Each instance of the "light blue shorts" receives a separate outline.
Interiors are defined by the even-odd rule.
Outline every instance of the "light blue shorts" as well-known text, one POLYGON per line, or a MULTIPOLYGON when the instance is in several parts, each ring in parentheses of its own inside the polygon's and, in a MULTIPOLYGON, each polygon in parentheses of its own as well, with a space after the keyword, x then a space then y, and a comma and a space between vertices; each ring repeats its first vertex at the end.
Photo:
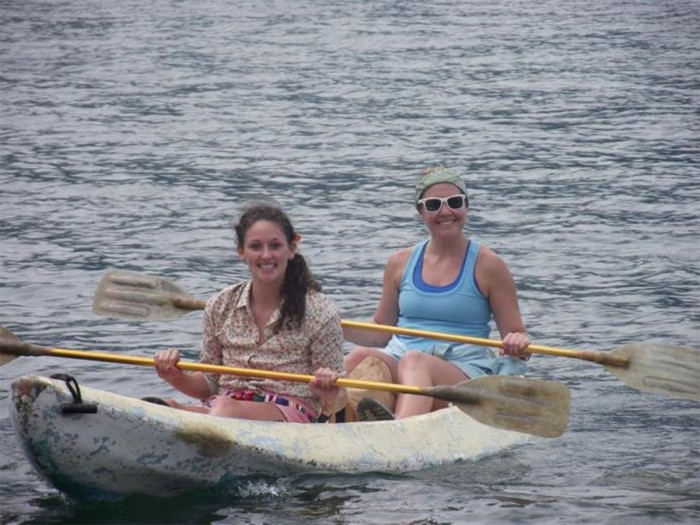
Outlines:
MULTIPOLYGON (((438 357, 453 364, 462 370, 470 379, 491 375, 523 375, 527 369, 527 362, 510 356, 500 356, 497 349, 467 344, 452 344, 436 343, 431 345, 425 350, 419 350, 424 353, 438 357)), ((388 344, 382 351, 399 360, 404 354, 410 350, 405 343, 396 337, 392 337, 388 344)))

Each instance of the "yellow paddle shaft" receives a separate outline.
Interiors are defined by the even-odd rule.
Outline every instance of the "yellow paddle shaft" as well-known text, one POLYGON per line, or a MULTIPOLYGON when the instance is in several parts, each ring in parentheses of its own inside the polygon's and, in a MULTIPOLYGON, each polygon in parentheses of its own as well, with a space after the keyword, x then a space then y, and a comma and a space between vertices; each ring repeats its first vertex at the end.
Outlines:
MULTIPOLYGON (((155 363, 153 358, 139 357, 100 352, 53 348, 31 344, 4 340, 0 340, 0 353, 30 356, 48 356, 127 364, 152 367, 155 363)), ((262 378, 285 381, 307 383, 315 377, 311 375, 232 367, 191 362, 181 361, 176 364, 180 369, 200 372, 262 378)), ((416 386, 404 385, 339 378, 335 384, 340 387, 359 388, 409 394, 430 395, 428 389, 416 386)))
POLYGON ((174 306, 181 309, 194 311, 199 310, 204 310, 208 301, 189 297, 177 296, 171 296, 173 297, 168 297, 168 301, 174 306))
MULTIPOLYGON (((372 331, 394 334, 398 334, 417 337, 494 347, 501 347, 501 341, 475 337, 421 330, 363 322, 342 320, 343 327, 372 331)), ((594 362, 600 364, 625 368, 629 367, 629 358, 617 356, 595 351, 583 350, 573 350, 530 344, 527 348, 529 352, 556 356, 572 358, 594 362)))
MULTIPOLYGON (((501 341, 482 338, 415 329, 357 321, 342 320, 343 327, 393 334, 397 334, 439 340, 493 347, 501 347, 501 341)), ((628 368, 630 361, 628 357, 613 355, 609 353, 587 350, 576 350, 559 348, 540 345, 530 344, 526 350, 535 353, 577 359, 615 367, 628 368)), ((205 300, 183 297, 174 297, 171 302, 175 307, 191 310, 199 310, 204 308, 206 304, 205 300)))

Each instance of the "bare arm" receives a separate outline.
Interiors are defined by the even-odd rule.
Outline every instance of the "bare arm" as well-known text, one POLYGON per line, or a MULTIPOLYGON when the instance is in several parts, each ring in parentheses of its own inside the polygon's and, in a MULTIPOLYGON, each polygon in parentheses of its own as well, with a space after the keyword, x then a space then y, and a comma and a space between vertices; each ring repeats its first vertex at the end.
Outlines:
POLYGON ((341 388, 333 385, 343 372, 343 336, 338 314, 334 313, 333 317, 321 326, 312 338, 310 346, 311 364, 315 377, 309 384, 310 391, 319 398, 323 413, 328 414, 334 413, 345 405, 347 401, 347 393, 345 388, 341 388))
MULTIPOLYGON (((180 359, 180 353, 176 350, 169 349, 157 353, 154 360, 158 375, 176 389, 191 397, 202 400, 207 398, 218 389, 218 374, 205 374, 201 372, 185 372, 179 369, 176 365, 180 359)), ((222 352, 221 345, 216 336, 216 328, 212 321, 211 311, 214 307, 213 299, 207 303, 204 315, 204 324, 202 350, 200 356, 200 362, 207 364, 222 364, 221 358, 222 352)))
MULTIPOLYGON (((405 248, 391 255, 385 267, 383 281, 382 294, 373 320, 375 323, 394 326, 397 324, 399 311, 399 287, 401 278, 411 252, 411 248, 405 248)), ((343 331, 345 339, 359 346, 378 348, 385 347, 392 335, 364 330, 344 327, 343 331)))
POLYGON ((323 414, 329 415, 339 410, 345 406, 347 402, 347 389, 335 386, 334 383, 340 376, 337 372, 328 368, 320 368, 314 373, 314 378, 309 384, 309 388, 312 393, 319 397, 323 414))
POLYGON ((516 357, 523 357, 529 355, 525 350, 530 342, 520 312, 515 282, 508 267, 501 257, 487 247, 483 247, 480 251, 476 272, 477 282, 488 299, 500 334, 503 340, 503 352, 516 357))
POLYGON ((176 366, 180 359, 180 354, 177 350, 169 349, 157 353, 154 358, 154 366, 159 377, 163 379, 176 389, 189 396, 198 399, 206 399, 210 394, 209 386, 203 373, 199 372, 184 372, 176 366))

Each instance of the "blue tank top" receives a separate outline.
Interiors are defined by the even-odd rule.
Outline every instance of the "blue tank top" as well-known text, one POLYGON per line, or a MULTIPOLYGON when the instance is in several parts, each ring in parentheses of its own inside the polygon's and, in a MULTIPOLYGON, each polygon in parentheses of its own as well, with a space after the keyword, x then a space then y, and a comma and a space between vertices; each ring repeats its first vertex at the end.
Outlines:
MULTIPOLYGON (((458 276, 453 282, 445 286, 436 287, 425 283, 422 278, 423 259, 428 242, 427 239, 414 247, 401 279, 399 294, 399 313, 398 326, 402 327, 484 338, 488 337, 491 329, 490 324, 492 313, 488 301, 479 290, 476 284, 474 273, 479 250, 479 243, 473 240, 469 241, 464 260, 458 276)), ((399 335, 397 337, 410 349, 426 351, 437 343, 446 343, 437 340, 399 335)))

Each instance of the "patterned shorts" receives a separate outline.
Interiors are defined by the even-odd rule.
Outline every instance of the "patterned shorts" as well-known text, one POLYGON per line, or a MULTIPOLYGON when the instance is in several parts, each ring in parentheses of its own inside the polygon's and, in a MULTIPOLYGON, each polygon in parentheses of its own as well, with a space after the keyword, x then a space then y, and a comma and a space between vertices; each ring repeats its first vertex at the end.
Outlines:
POLYGON ((271 403, 276 404, 284 416, 286 422, 291 422, 309 423, 315 421, 315 415, 312 409, 295 398, 282 396, 278 394, 267 392, 260 393, 249 390, 239 390, 221 389, 218 394, 211 396, 203 402, 204 406, 211 408, 213 400, 218 396, 225 396, 236 400, 271 403))

